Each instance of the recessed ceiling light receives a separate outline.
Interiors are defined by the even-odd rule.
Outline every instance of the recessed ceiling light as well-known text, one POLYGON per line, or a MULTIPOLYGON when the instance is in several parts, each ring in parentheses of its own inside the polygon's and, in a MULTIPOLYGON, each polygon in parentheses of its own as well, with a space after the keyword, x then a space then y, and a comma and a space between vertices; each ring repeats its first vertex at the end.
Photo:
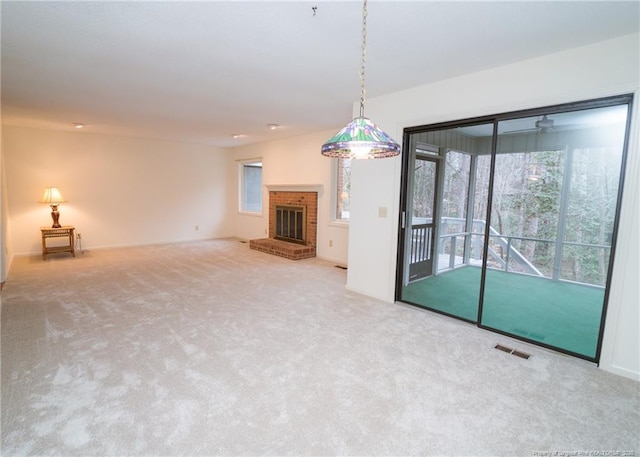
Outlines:
POLYGON ((277 124, 268 124, 267 127, 271 130, 275 130, 281 126, 277 124))
POLYGON ((77 129, 81 129, 85 127, 85 124, 79 123, 74 123, 75 128, 77 129))
POLYGON ((237 139, 246 136, 242 134, 233 134, 231 135, 233 139, 237 139))

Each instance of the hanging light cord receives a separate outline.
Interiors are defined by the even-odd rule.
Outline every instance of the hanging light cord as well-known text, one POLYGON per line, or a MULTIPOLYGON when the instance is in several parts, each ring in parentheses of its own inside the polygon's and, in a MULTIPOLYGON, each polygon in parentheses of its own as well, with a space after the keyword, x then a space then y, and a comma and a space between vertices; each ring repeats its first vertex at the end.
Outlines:
POLYGON ((360 98, 360 117, 364 117, 364 107, 366 95, 365 82, 365 74, 366 52, 366 36, 367 4, 367 0, 363 0, 362 21, 362 50, 360 72, 361 95, 360 98))

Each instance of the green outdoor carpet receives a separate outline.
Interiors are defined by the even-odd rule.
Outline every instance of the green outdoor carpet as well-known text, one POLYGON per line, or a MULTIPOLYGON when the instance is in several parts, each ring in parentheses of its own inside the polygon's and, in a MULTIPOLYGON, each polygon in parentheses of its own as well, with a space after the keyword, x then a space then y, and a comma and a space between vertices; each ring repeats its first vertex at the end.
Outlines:
POLYGON ((437 276, 433 276, 411 283, 402 290, 402 300, 421 305, 456 316, 477 322, 481 269, 474 267, 464 267, 437 276))
MULTIPOLYGON (((591 358, 595 358, 604 296, 603 289, 523 275, 492 270, 487 270, 482 320, 484 326, 536 341, 591 358)), ((481 269, 476 267, 465 267, 409 284, 403 291, 402 300, 420 305, 473 321, 477 319, 481 269)))

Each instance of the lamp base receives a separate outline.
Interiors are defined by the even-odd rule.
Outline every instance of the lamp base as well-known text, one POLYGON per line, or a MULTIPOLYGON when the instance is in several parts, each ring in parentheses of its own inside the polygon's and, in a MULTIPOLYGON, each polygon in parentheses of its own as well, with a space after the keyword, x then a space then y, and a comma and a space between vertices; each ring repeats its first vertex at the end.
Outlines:
POLYGON ((53 222, 52 228, 61 228, 61 226, 59 222, 59 218, 58 205, 52 205, 54 204, 50 205, 52 210, 51 214, 53 222))

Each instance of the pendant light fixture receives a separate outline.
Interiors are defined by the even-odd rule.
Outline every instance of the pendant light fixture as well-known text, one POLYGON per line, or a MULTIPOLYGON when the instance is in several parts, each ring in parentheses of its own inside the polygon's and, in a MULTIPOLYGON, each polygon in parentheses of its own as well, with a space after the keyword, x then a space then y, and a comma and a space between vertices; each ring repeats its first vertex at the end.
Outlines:
POLYGON ((321 151, 323 155, 330 157, 357 159, 367 159, 391 157, 400 154, 400 145, 384 132, 377 127, 372 121, 364 116, 365 90, 366 37, 367 0, 364 0, 362 14, 362 49, 360 75, 361 94, 360 99, 360 115, 354 119, 327 142, 322 147, 321 151))

